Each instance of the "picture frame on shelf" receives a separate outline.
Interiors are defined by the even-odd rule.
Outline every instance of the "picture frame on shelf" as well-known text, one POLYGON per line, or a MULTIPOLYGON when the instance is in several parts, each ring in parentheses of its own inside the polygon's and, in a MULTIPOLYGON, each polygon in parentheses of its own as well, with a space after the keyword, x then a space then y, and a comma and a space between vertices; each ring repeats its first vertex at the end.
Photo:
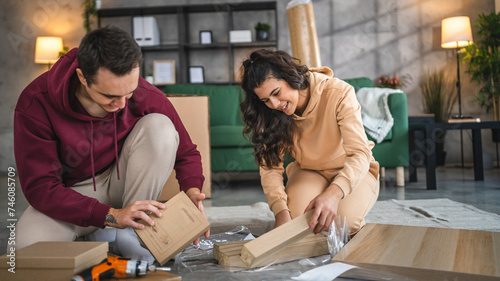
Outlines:
POLYGON ((201 30, 199 34, 200 44, 211 44, 213 43, 212 38, 212 31, 208 30, 201 30))
POLYGON ((175 70, 175 60, 154 60, 153 63, 153 77, 154 85, 161 85, 174 84, 176 83, 175 70))
POLYGON ((189 69, 189 82, 192 83, 203 83, 205 82, 204 75, 204 70, 203 66, 190 66, 189 69))

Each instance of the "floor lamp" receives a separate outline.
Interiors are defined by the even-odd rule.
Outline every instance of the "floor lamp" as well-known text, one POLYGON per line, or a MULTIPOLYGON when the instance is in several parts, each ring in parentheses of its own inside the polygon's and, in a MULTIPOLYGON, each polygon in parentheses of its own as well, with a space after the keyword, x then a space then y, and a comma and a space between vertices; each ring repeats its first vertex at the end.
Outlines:
MULTIPOLYGON (((454 17, 446 18, 442 20, 442 27, 441 34, 442 32, 441 48, 456 48, 457 72, 457 84, 456 82, 458 101, 459 111, 458 115, 451 117, 455 119, 459 119, 470 118, 470 116, 463 116, 462 111, 461 104, 462 106, 461 96, 460 73, 459 49, 463 47, 467 46, 473 43, 470 21, 469 17, 465 16, 454 17)), ((462 167, 464 166, 463 147, 463 133, 460 129, 461 157, 461 161, 462 167)))

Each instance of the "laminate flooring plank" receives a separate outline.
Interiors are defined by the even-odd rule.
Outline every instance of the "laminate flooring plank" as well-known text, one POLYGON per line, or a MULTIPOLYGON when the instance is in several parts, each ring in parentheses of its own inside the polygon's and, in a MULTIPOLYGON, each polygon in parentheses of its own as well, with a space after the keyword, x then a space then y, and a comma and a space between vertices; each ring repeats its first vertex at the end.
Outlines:
POLYGON ((370 264, 442 271, 500 277, 500 232, 495 232, 427 227, 391 225, 371 225, 367 224, 332 260, 334 261, 355 262, 370 264))

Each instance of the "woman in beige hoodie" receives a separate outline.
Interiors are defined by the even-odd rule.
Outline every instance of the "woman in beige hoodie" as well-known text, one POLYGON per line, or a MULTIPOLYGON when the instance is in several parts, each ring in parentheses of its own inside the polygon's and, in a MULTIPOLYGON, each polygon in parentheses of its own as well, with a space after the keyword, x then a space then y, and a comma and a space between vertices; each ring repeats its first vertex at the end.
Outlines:
POLYGON ((254 154, 260 167, 261 182, 270 208, 273 212, 276 220, 275 227, 287 222, 305 212, 315 209, 310 224, 316 233, 326 230, 330 226, 337 215, 345 217, 351 235, 357 233, 365 223, 364 218, 377 199, 379 191, 379 165, 373 158, 371 150, 374 144, 367 139, 361 120, 360 106, 356 99, 353 87, 343 81, 333 77, 333 71, 327 67, 309 69, 284 51, 261 50, 254 51, 242 65, 242 87, 245 92, 245 100, 240 104, 246 126, 244 132, 249 135, 255 149, 254 154), (284 186, 284 156, 288 152, 295 160, 286 167, 287 184, 284 186))

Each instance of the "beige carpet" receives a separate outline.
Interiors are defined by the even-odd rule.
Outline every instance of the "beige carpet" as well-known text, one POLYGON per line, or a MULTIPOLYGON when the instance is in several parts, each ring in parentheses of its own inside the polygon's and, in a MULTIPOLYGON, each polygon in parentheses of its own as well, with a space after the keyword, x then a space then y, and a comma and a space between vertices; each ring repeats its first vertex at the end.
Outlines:
MULTIPOLYGON (((366 217, 366 223, 373 223, 451 228, 494 231, 500 232, 500 215, 483 211, 470 205, 460 203, 447 199, 429 199, 427 200, 398 200, 378 201, 366 217)), ((246 226, 254 235, 260 235, 272 229, 274 224, 274 217, 272 213, 269 209, 267 203, 260 202, 252 205, 229 207, 210 207, 206 208, 207 216, 211 224, 211 234, 220 233, 231 230, 237 226, 246 226)))

